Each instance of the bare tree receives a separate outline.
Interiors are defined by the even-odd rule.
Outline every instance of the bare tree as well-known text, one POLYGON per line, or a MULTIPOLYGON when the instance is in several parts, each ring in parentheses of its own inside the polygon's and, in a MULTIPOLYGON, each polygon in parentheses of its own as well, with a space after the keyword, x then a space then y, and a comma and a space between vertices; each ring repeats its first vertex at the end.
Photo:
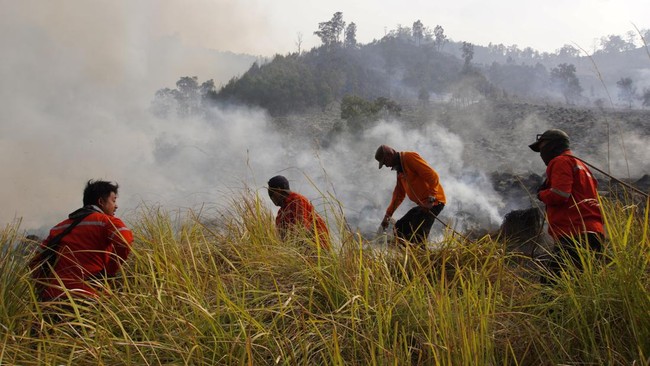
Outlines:
POLYGON ((303 40, 303 34, 300 32, 299 31, 296 35, 296 41, 295 43, 297 47, 297 52, 300 56, 301 52, 301 47, 303 40))

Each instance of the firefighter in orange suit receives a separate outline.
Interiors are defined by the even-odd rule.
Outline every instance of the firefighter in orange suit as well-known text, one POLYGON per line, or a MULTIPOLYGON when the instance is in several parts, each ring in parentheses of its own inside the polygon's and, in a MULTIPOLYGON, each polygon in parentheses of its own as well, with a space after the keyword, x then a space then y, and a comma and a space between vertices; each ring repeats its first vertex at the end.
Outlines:
POLYGON ((83 207, 71 213, 68 218, 51 229, 48 237, 42 242, 40 250, 32 261, 33 275, 40 285, 39 298, 43 301, 55 300, 65 296, 66 289, 72 297, 97 298, 99 294, 99 286, 93 285, 93 281, 100 281, 106 278, 115 276, 130 253, 133 234, 120 219, 114 216, 117 207, 117 197, 118 185, 107 181, 91 181, 85 186, 83 197, 83 207), (51 250, 51 241, 69 227, 75 221, 75 226, 61 237, 55 249, 51 250), (44 256, 48 256, 52 260, 43 264, 44 256))
POLYGON ((424 245, 435 219, 443 209, 446 203, 446 198, 437 173, 417 152, 398 152, 386 145, 382 145, 376 150, 375 158, 379 163, 380 170, 384 165, 396 171, 397 180, 390 203, 381 224, 383 228, 387 227, 390 219, 406 196, 417 205, 409 211, 395 223, 395 233, 397 237, 413 243, 424 245))
POLYGON ((279 175, 272 178, 268 181, 268 190, 269 196, 274 204, 280 207, 276 217, 276 225, 279 235, 283 240, 288 238, 291 233, 295 234, 304 231, 308 232, 311 237, 322 249, 330 249, 330 243, 329 232, 324 220, 316 212, 313 206, 306 197, 290 190, 289 181, 283 176, 279 175))
POLYGON ((562 256, 570 259, 576 267, 581 268, 581 263, 577 247, 583 247, 598 253, 602 251, 602 243, 604 236, 604 230, 603 219, 597 193, 597 181, 585 164, 572 156, 572 152, 569 147, 570 142, 569 137, 565 132, 557 129, 551 129, 536 137, 536 141, 528 146, 534 151, 539 153, 546 166, 546 180, 538 191, 538 198, 545 204, 548 224, 548 232, 556 242, 555 250, 549 263, 549 269, 552 274, 558 275, 564 263, 562 256))

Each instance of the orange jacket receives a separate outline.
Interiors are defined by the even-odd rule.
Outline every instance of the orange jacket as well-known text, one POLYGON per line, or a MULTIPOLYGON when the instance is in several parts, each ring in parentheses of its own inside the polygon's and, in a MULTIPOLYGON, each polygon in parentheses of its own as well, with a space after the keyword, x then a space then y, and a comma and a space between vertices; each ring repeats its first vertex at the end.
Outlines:
POLYGON ((397 172, 397 182, 393 192, 391 201, 386 211, 386 216, 391 217, 395 211, 403 201, 406 194, 410 200, 421 206, 425 205, 429 197, 435 197, 436 201, 434 204, 446 204, 446 199, 443 188, 440 184, 438 175, 418 153, 412 152, 399 152, 403 172, 397 172))
POLYGON ((324 221, 315 211, 313 206, 307 198, 295 192, 290 192, 279 209, 276 218, 276 225, 280 235, 284 240, 290 231, 297 230, 308 230, 312 233, 316 232, 318 236, 318 241, 321 247, 328 250, 330 246, 328 229, 324 221))
POLYGON ((565 236, 574 236, 587 232, 604 233, 603 221, 598 199, 597 182, 586 165, 571 156, 571 151, 567 150, 560 155, 552 159, 547 166, 545 188, 539 192, 538 197, 546 206, 546 212, 549 225, 549 234, 556 239, 565 236))
MULTIPOLYGON (((132 233, 119 218, 105 214, 95 206, 91 207, 96 211, 86 217, 66 235, 60 241, 57 252, 57 258, 53 271, 56 276, 51 275, 46 279, 39 279, 48 283, 41 295, 42 299, 47 300, 55 299, 65 293, 60 284, 75 295, 86 297, 97 297, 97 291, 86 282, 96 276, 114 276, 118 271, 122 262, 126 260, 131 248, 133 237, 132 233), (58 276, 61 282, 56 278, 58 276)), ((51 229, 49 235, 41 245, 45 249, 51 239, 63 231, 75 220, 68 218, 51 229)), ((76 213, 71 213, 71 218, 76 213)))

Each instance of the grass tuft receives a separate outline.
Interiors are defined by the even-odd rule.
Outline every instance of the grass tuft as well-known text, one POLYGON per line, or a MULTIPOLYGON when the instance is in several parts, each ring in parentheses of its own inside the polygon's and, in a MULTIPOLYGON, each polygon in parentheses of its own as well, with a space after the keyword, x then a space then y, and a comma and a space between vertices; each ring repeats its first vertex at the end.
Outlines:
POLYGON ((308 237, 296 237, 282 243, 275 234, 273 216, 255 193, 245 192, 224 211, 210 218, 198 213, 170 213, 158 207, 145 207, 131 226, 136 236, 133 253, 118 279, 103 284, 106 294, 96 303, 72 299, 56 304, 37 304, 25 265, 30 255, 20 246, 19 223, 1 230, 2 248, 0 259, 0 364, 38 365, 42 364, 223 365, 408 365, 466 365, 647 364, 650 360, 650 302, 648 209, 607 201, 603 202, 609 239, 603 257, 582 251, 583 271, 568 268, 551 288, 538 283, 541 272, 530 258, 505 251, 506 246, 488 237, 470 241, 447 235, 435 249, 392 248, 380 250, 355 233, 341 234, 332 251, 324 251, 308 237), (61 317, 57 323, 47 319, 52 313, 61 317))

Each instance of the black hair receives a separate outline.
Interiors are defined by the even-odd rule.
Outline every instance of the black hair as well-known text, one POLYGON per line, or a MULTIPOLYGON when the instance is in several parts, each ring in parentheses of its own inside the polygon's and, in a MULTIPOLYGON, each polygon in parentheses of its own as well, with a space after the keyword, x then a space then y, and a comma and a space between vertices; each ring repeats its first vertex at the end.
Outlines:
POLYGON ((285 177, 281 175, 279 175, 272 177, 268 182, 268 188, 271 189, 280 189, 288 191, 290 190, 289 182, 288 181, 285 177))
POLYGON ((92 179, 87 182, 83 195, 83 206, 92 205, 97 205, 100 198, 107 199, 111 193, 118 194, 118 184, 113 182, 98 180, 92 180, 92 179))

